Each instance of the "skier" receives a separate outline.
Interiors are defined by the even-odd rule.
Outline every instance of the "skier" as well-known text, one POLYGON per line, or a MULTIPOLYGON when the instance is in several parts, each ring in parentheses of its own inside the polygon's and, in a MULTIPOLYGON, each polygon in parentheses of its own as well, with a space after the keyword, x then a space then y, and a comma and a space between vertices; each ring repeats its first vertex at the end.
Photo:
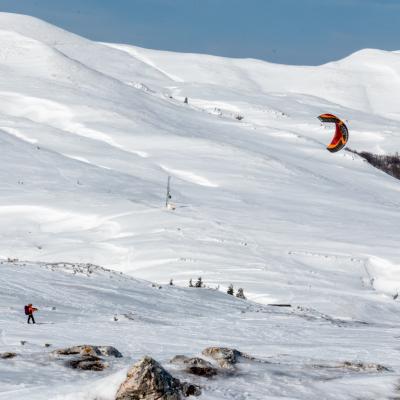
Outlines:
POLYGON ((25 306, 25 315, 28 315, 28 318, 27 323, 30 324, 31 319, 32 321, 32 323, 35 324, 35 321, 33 315, 34 312, 37 311, 37 308, 34 308, 32 304, 27 304, 29 305, 25 306))

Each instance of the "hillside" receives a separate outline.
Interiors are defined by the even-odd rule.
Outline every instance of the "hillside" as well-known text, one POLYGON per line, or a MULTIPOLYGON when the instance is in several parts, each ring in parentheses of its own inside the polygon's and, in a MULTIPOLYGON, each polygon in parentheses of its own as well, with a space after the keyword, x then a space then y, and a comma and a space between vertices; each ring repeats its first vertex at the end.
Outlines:
POLYGON ((311 309, 269 307, 237 299, 212 289, 181 288, 166 286, 160 287, 93 266, 84 265, 19 263, 1 263, 1 282, 0 352, 11 351, 18 355, 13 359, 0 361, 1 390, 0 399, 31 400, 112 400, 129 367, 145 354, 155 358, 177 377, 188 380, 201 386, 204 394, 198 399, 312 399, 385 398, 394 392, 394 383, 398 380, 399 360, 393 350, 398 332, 396 325, 335 319, 311 309), (257 362, 240 362, 235 373, 210 379, 188 375, 169 361, 178 354, 190 356, 199 355, 204 347, 221 345, 232 346, 257 357, 257 362), (64 365, 67 358, 54 357, 51 351, 78 344, 113 345, 123 354, 123 358, 107 358, 108 368, 101 372, 71 370, 64 365), (26 325, 20 306, 28 299, 40 306, 35 325, 26 325), (361 359, 366 369, 346 366, 346 362, 358 363, 361 359), (384 372, 376 370, 376 362, 392 369, 384 372), (374 340, 379 336, 379 347, 374 340))
MULTIPOLYGON (((189 279, 201 276, 207 285, 225 291, 229 284, 243 288, 249 299, 260 304, 289 303, 335 319, 367 323, 349 336, 341 329, 326 333, 310 325, 306 334, 296 322, 280 331, 276 323, 272 336, 263 337, 266 325, 239 325, 239 337, 225 339, 235 346, 247 343, 245 350, 266 358, 269 352, 290 354, 292 364, 302 350, 317 358, 318 346, 314 348, 313 339, 327 346, 324 360, 357 359, 367 362, 382 362, 398 372, 398 364, 391 356, 400 309, 393 297, 400 289, 400 253, 398 241, 400 183, 347 151, 331 154, 325 148, 333 134, 332 127, 322 127, 316 117, 328 111, 344 119, 350 130, 349 148, 380 154, 394 154, 400 147, 400 53, 366 49, 339 61, 316 67, 298 67, 272 64, 256 60, 230 59, 204 55, 171 53, 118 44, 95 43, 31 17, 0 12, 0 206, 0 258, 27 261, 33 268, 25 280, 35 282, 37 263, 94 263, 140 279, 187 286, 189 279), (175 211, 164 208, 167 176, 173 177, 171 190, 175 211), (263 347, 253 347, 257 334, 264 340, 263 347), (300 331, 279 344, 288 330, 300 331), (343 343, 356 350, 346 353, 343 343), (357 347, 357 334, 365 338, 357 347)), ((20 295, 27 284, 1 298, 1 304, 11 303, 13 313, 2 316, 2 335, 11 335, 17 309, 29 299, 20 295)), ((364 379, 365 398, 377 398, 375 390, 383 390, 371 376, 364 379)), ((179 351, 187 353, 198 347, 196 338, 188 344, 189 321, 179 351)), ((307 395, 288 393, 286 398, 320 399, 320 391, 308 388, 307 395)), ((202 306, 207 320, 224 311, 207 312, 210 299, 202 306)), ((72 297, 73 281, 67 280, 65 299, 72 297)), ((1 278, 5 288, 15 275, 7 268, 7 278, 1 278)), ((182 289, 182 296, 190 302, 202 302, 182 289)), ((396 382, 393 374, 384 389, 390 391, 396 382)), ((57 338, 59 345, 78 339, 73 335, 68 339, 57 338)), ((224 340, 224 331, 219 327, 220 334, 214 341, 224 340)), ((103 297, 95 282, 96 300, 103 297)), ((125 347, 113 333, 110 340, 125 347)), ((267 397, 246 397, 244 388, 238 399, 267 397)), ((149 342, 139 349, 150 352, 149 342)), ((230 303, 228 312, 240 306, 230 303)), ((53 275, 42 278, 50 284, 53 275)), ((165 360, 171 354, 160 351, 165 360)), ((49 292, 45 304, 52 303, 49 292)), ((225 294, 218 297, 225 305, 225 294)), ((131 357, 140 356, 132 350, 131 357)))

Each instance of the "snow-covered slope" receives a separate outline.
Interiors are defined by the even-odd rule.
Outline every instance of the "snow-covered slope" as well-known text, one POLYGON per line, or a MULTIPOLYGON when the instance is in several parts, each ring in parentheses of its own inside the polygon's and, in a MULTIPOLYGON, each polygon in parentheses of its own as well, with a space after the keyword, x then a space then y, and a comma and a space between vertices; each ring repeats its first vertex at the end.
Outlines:
MULTIPOLYGON (((125 45, 95 43, 30 17, 0 12, 0 207, 0 257, 43 262, 91 262, 145 279, 187 285, 188 279, 202 276, 207 285, 243 287, 248 297, 261 303, 284 302, 317 310, 334 318, 362 321, 372 324, 391 324, 398 321, 398 304, 391 297, 400 289, 399 210, 399 182, 347 152, 332 154, 324 150, 332 135, 332 127, 322 127, 316 117, 326 111, 346 119, 350 132, 349 147, 384 154, 398 151, 400 140, 400 53, 366 49, 340 61, 316 67, 296 67, 271 64, 255 60, 237 60, 199 55, 162 52, 125 45), (176 205, 176 211, 164 209, 167 175, 172 176, 172 200, 176 205)), ((333 335, 327 345, 339 352, 342 342, 333 335)))
POLYGON ((0 374, 1 380, 0 399, 9 400, 112 400, 128 369, 136 360, 147 354, 158 360, 175 376, 199 385, 203 388, 202 399, 218 400, 227 399, 318 399, 385 398, 394 392, 393 382, 397 381, 400 365, 397 355, 392 351, 399 331, 394 325, 377 323, 366 325, 361 321, 348 321, 331 318, 313 309, 290 309, 264 306, 237 299, 212 289, 180 288, 168 286, 154 287, 147 283, 92 266, 59 264, 1 263, 0 281, 2 285, 0 327, 0 353, 4 351, 15 352, 18 356, 9 360, 0 360, 0 374), (239 363, 235 373, 227 376, 223 374, 212 379, 190 376, 169 362, 177 353, 189 356, 201 355, 203 348, 222 345, 235 347, 257 358, 258 361, 239 363), (109 366, 104 372, 75 371, 65 367, 65 360, 54 357, 51 352, 56 349, 77 344, 114 345, 123 355, 123 359, 106 358, 109 366), (35 325, 26 325, 20 306, 29 299, 40 307, 35 325), (357 363, 360 359, 368 366, 366 370, 346 367, 345 362, 357 363), (390 366, 390 371, 376 371, 376 362, 390 366), (379 336, 378 346, 375 336, 379 336))
POLYGON ((178 77, 177 81, 185 83, 185 90, 188 84, 199 84, 203 86, 215 85, 236 90, 240 89, 243 96, 256 93, 261 94, 276 93, 305 94, 319 97, 342 106, 350 107, 357 110, 395 117, 398 112, 400 101, 399 89, 400 83, 400 58, 398 53, 369 49, 360 51, 343 60, 318 67, 287 66, 274 64, 252 59, 229 59, 212 56, 200 56, 196 54, 182 54, 142 49, 125 45, 110 45, 114 48, 123 50, 151 66, 162 66, 163 72, 169 76, 178 77))

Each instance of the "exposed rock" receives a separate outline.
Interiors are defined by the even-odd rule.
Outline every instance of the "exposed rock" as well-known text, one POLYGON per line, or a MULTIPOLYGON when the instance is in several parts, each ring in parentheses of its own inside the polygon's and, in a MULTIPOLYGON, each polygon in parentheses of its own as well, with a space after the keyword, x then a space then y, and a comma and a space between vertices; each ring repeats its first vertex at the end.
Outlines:
POLYGON ((319 364, 313 365, 314 368, 335 369, 344 369, 349 370, 355 372, 381 372, 390 371, 390 369, 380 364, 370 363, 354 362, 347 361, 337 364, 329 365, 325 365, 319 364))
POLYGON ((85 345, 81 345, 83 346, 75 346, 67 348, 54 350, 52 353, 56 355, 60 355, 64 356, 71 355, 94 356, 97 356, 97 352, 95 350, 93 346, 85 345))
POLYGON ((389 371, 389 369, 383 365, 372 363, 367 364, 360 362, 357 363, 346 361, 341 364, 339 364, 338 368, 345 368, 354 371, 358 372, 359 371, 379 371, 377 372, 389 371))
POLYGON ((185 371, 195 375, 207 377, 211 377, 217 375, 217 369, 209 362, 201 358, 197 357, 189 358, 185 356, 179 355, 174 357, 171 361, 171 363, 185 365, 185 371))
POLYGON ((120 387, 117 394, 116 400, 136 400, 140 399, 149 400, 181 400, 180 389, 180 381, 174 378, 156 361, 149 357, 144 357, 129 370, 125 381, 120 387))
POLYGON ((104 363, 102 359, 98 357, 94 356, 82 356, 82 357, 67 361, 67 366, 68 366, 74 369, 88 370, 95 371, 101 371, 108 367, 107 363, 104 363))
POLYGON ((120 358, 124 356, 114 347, 112 346, 97 346, 96 349, 104 356, 112 356, 116 358, 120 358))
POLYGON ((3 352, 5 353, 0 353, 0 359, 9 359, 13 358, 17 356, 17 354, 12 352, 3 352))
POLYGON ((210 363, 206 362, 203 363, 192 363, 187 366, 186 371, 187 372, 195 375, 207 377, 211 377, 217 375, 217 369, 213 367, 210 363))
POLYGON ((113 356, 119 358, 123 355, 115 348, 111 346, 101 346, 83 345, 78 346, 74 346, 69 348, 55 350, 52 354, 61 355, 71 355, 92 356, 113 356))
POLYGON ((117 393, 116 400, 181 400, 182 396, 199 395, 201 390, 196 386, 185 383, 183 384, 177 379, 173 377, 156 361, 149 357, 145 357, 139 361, 128 371, 127 378, 120 387, 117 393))
POLYGON ((181 386, 182 394, 185 396, 183 397, 196 396, 200 396, 202 392, 199 386, 184 382, 181 386))
POLYGON ((252 360, 256 360, 250 356, 235 349, 220 347, 210 347, 203 350, 202 354, 209 357, 213 358, 218 364, 221 368, 228 369, 232 369, 234 365, 238 362, 240 356, 241 357, 246 358, 252 360))

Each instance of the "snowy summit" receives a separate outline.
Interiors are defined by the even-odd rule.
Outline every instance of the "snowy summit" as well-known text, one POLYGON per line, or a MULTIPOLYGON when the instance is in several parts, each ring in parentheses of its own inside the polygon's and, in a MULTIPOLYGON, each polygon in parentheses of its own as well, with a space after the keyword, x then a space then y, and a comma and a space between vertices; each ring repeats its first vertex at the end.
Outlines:
POLYGON ((396 351, 400 334, 400 306, 396 297, 400 287, 400 182, 347 150, 332 154, 325 149, 333 135, 332 126, 322 126, 317 116, 331 112, 345 121, 350 133, 348 148, 380 155, 396 154, 400 146, 400 53, 368 49, 338 61, 316 67, 278 65, 252 59, 238 59, 150 50, 128 45, 93 42, 26 15, 0 13, 0 308, 0 400, 114 400, 128 370, 145 355, 153 358, 178 380, 191 382, 202 390, 199 399, 297 399, 302 400, 393 399, 398 397, 400 362, 396 351), (54 355, 56 350, 79 345, 114 346, 124 357, 99 357, 106 365, 103 371, 83 371, 70 368, 68 356, 54 355), (192 375, 170 360, 178 355, 205 358, 218 372, 211 377, 192 375), (246 353, 228 372, 203 350, 214 345, 246 353), (36 324, 27 324, 23 306, 32 302, 36 324), (246 300, 226 294, 229 286, 243 289, 246 300), (206 287, 187 287, 191 278, 194 285, 200 276, 206 287))

